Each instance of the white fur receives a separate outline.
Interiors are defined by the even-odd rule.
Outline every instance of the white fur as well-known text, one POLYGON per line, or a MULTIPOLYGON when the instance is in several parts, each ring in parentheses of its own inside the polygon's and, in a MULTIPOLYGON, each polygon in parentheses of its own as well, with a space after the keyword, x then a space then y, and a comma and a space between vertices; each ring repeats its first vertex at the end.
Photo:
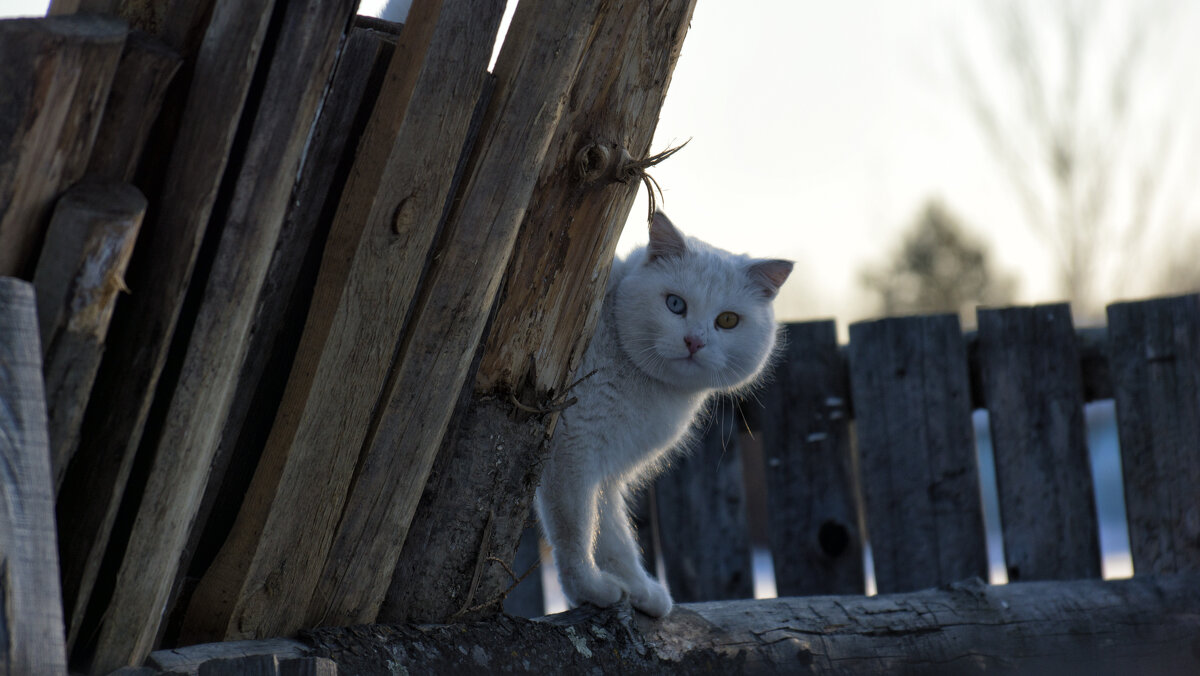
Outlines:
POLYGON ((611 605, 627 593, 634 608, 658 618, 670 612, 672 601, 667 589, 644 571, 625 504, 632 490, 653 477, 673 450, 680 448, 696 416, 712 393, 735 391, 753 384, 773 352, 777 332, 771 301, 792 267, 788 261, 761 261, 721 250, 695 239, 685 238, 659 213, 651 225, 651 244, 614 263, 597 329, 581 363, 580 374, 595 372, 571 392, 579 401, 561 414, 535 501, 539 517, 554 553, 564 592, 573 604, 611 605), (733 329, 719 329, 714 322, 721 312, 736 312, 741 319, 733 329), (680 296, 687 304, 684 315, 673 313, 666 304, 668 293, 680 296), (684 337, 705 343, 693 356, 684 337))

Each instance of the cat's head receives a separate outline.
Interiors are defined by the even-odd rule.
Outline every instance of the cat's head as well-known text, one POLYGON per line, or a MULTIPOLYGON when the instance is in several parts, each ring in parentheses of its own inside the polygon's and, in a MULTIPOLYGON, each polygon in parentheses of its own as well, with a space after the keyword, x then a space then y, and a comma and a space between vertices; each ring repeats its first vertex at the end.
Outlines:
POLYGON ((752 383, 773 354, 777 331, 771 303, 794 266, 789 260, 757 259, 724 251, 693 238, 686 237, 659 211, 651 221, 649 245, 632 253, 625 263, 625 271, 614 292, 614 316, 621 346, 633 362, 650 377, 682 389, 732 391, 752 383))

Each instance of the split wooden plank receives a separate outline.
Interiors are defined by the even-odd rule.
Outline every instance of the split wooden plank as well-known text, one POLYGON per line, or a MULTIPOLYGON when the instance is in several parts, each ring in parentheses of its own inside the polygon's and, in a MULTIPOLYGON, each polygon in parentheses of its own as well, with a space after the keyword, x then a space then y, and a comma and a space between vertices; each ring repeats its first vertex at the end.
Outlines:
POLYGON ((981 372, 994 453, 1008 580, 1058 580, 1101 577, 1099 538, 1083 408, 1083 390, 1079 351, 1068 305, 1063 304, 978 310, 981 372))
POLYGON ((90 175, 121 181, 132 180, 153 125, 158 116, 167 88, 182 62, 181 56, 158 39, 141 31, 134 31, 129 34, 116 72, 89 160, 88 171, 90 175))
POLYGON ((1123 472, 1126 508, 1134 570, 1138 574, 1200 571, 1200 447, 1200 296, 1189 295, 1109 305, 1108 310, 1111 367, 1123 472))
POLYGON ((313 0, 287 3, 259 102, 241 168, 221 230, 221 238, 154 456, 153 465, 100 632, 92 669, 103 671, 140 662, 152 648, 204 488, 249 342, 254 314, 297 175, 298 168, 339 43, 356 7, 356 0, 313 0))
MULTIPOLYGON (((212 21, 197 59, 179 130, 156 209, 140 231, 126 281, 132 293, 119 299, 110 328, 108 344, 84 420, 81 444, 63 482, 58 509, 69 646, 75 643, 142 434, 200 246, 224 172, 270 16, 271 0, 250 4, 234 0, 221 0, 215 8, 212 21)), ((180 11, 189 15, 194 3, 175 3, 180 11)))
POLYGON ((66 674, 66 660, 53 509, 54 504, 42 376, 42 353, 38 336, 38 316, 33 285, 16 279, 0 276, 0 382, 0 462, 5 470, 0 475, 0 599, 0 674, 66 674))
MULTIPOLYGON (((198 579, 211 563, 232 526, 266 441, 298 346, 334 210, 352 166, 358 142, 369 119, 396 40, 390 33, 354 28, 345 42, 304 158, 303 165, 258 302, 250 342, 210 474, 196 522, 186 552, 191 552, 190 571, 180 571, 198 579)), ((176 586, 183 590, 180 605, 186 607, 190 584, 181 579, 176 586)))
POLYGON ((884 319, 853 324, 850 328, 850 377, 870 546, 873 556, 878 591, 884 593, 914 590, 978 576, 987 577, 987 557, 964 341, 956 314, 884 319))
POLYGON ((586 146, 618 158, 620 148, 640 160, 646 153, 695 2, 674 0, 649 13, 641 3, 624 0, 607 4, 584 55, 566 109, 552 141, 510 261, 469 406, 455 414, 455 435, 444 440, 433 470, 440 489, 426 491, 412 525, 380 617, 392 621, 413 618, 444 620, 466 607, 482 606, 481 612, 494 612, 512 581, 507 569, 528 514, 543 455, 545 433, 554 427, 556 412, 534 417, 510 404, 510 393, 530 407, 553 409, 553 402, 564 396, 599 313, 613 250, 636 193, 636 181, 623 182, 612 172, 585 177, 575 159, 586 146), (510 468, 503 472, 491 471, 493 464, 510 468), (488 550, 478 553, 487 534, 488 550))
POLYGON ((308 614, 309 625, 357 623, 374 619, 385 597, 394 567, 462 387, 473 373, 471 367, 549 147, 568 100, 584 48, 592 36, 601 13, 602 1, 537 0, 518 5, 495 68, 497 82, 463 183, 409 325, 363 451, 359 466, 308 614))
POLYGON ((60 485, 70 458, 79 441, 79 429, 104 348, 105 340, 118 292, 125 289, 123 277, 148 203, 140 191, 128 184, 110 181, 86 180, 70 188, 57 202, 34 276, 43 349, 53 479, 56 488, 60 485))
POLYGON ((739 440, 740 419, 736 410, 737 404, 726 396, 709 403, 713 411, 704 423, 704 433, 687 453, 672 460, 671 465, 654 483, 662 553, 667 580, 673 598, 678 602, 729 600, 754 597, 751 545, 747 527, 746 500, 739 440))
POLYGON ((787 324, 784 330, 784 350, 762 393, 744 405, 758 408, 767 481, 768 535, 774 564, 776 584, 779 596, 807 596, 819 594, 862 594, 865 590, 859 493, 851 446, 848 375, 845 361, 839 351, 834 320, 787 324))
POLYGON ((230 537, 195 591, 185 620, 184 634, 190 641, 281 635, 302 625, 305 618, 295 608, 308 602, 325 560, 377 404, 389 374, 397 346, 444 209, 502 11, 502 2, 477 3, 428 1, 415 3, 399 39, 330 233, 304 333, 275 423, 230 537))
POLYGON ((127 32, 126 24, 113 18, 90 15, 0 21, 0 60, 6 72, 4 100, 0 101, 0 244, 0 274, 31 278, 52 206, 63 189, 77 181, 83 175, 127 32))

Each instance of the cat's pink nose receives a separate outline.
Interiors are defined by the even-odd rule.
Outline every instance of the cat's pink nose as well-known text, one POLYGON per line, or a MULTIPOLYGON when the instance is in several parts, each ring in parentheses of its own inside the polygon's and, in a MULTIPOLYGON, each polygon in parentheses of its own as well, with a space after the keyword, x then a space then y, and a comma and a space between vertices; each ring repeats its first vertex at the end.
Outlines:
POLYGON ((698 351, 705 346, 706 343, 701 339, 691 335, 687 335, 684 339, 686 345, 689 351, 689 355, 693 355, 698 351))

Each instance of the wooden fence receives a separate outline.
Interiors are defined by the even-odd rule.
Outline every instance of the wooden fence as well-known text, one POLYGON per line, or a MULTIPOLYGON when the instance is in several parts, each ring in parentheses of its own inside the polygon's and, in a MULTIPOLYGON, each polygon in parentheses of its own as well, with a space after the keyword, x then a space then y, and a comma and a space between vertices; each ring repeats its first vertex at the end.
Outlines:
MULTIPOLYGON (((879 593, 911 591, 989 575, 973 410, 987 409, 1003 533, 1004 561, 1010 581, 1070 580, 1101 577, 1101 550, 1083 404, 1104 399, 1115 399, 1132 559, 1136 575, 1200 571, 1200 354, 1200 295, 1113 304, 1108 310, 1108 328, 1074 330, 1067 304, 978 310, 978 330, 963 334, 954 315, 891 318, 852 324, 849 345, 839 346, 833 321, 795 323, 785 326, 786 347, 766 386, 740 402, 718 402, 694 448, 653 484, 655 536, 642 539, 651 565, 660 556, 677 602, 753 598, 752 513, 764 521, 779 596, 865 593, 864 548, 869 541, 879 593), (763 475, 765 484, 744 481, 742 473, 763 475), (747 494, 747 485, 765 486, 765 494, 747 494)), ((510 611, 540 615, 540 580, 531 579, 509 599, 510 611)))

